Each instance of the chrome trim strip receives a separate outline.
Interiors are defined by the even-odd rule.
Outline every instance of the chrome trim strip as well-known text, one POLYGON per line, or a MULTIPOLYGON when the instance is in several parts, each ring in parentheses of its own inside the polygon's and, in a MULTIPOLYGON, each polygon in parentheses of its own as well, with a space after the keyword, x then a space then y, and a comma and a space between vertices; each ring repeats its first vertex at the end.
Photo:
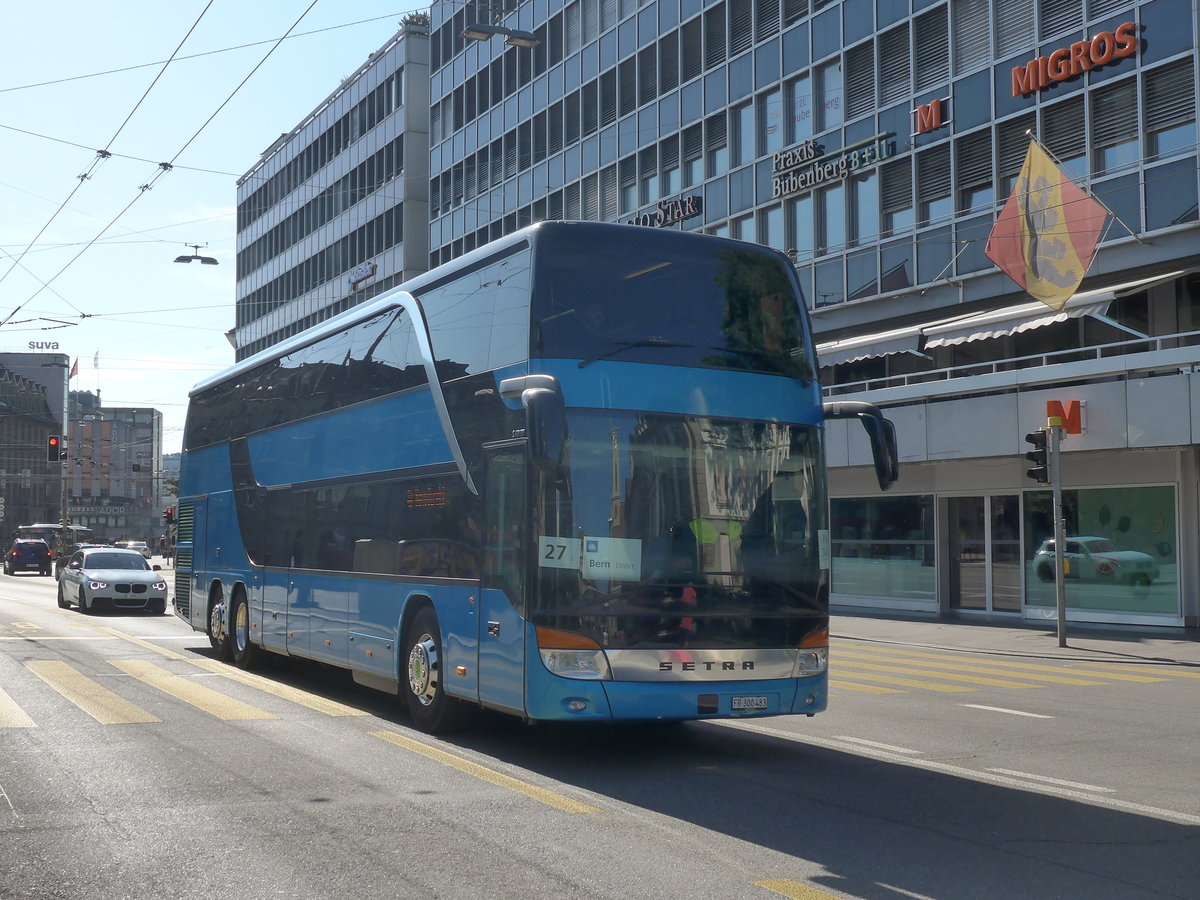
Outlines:
POLYGON ((686 682, 756 681, 791 677, 794 673, 799 651, 795 649, 754 649, 732 650, 700 649, 654 650, 606 650, 614 681, 686 682))
POLYGON ((428 323, 422 305, 418 299, 406 291, 399 291, 392 297, 411 317, 434 403, 453 457, 461 475, 471 493, 478 495, 479 491, 474 484, 465 462, 458 439, 452 424, 442 386, 436 369, 428 323))

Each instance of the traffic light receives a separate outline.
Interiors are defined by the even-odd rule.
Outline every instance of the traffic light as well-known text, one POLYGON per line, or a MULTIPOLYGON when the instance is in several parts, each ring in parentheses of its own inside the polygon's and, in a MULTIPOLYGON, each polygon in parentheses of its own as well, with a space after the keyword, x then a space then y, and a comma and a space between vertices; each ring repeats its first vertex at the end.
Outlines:
POLYGON ((61 439, 60 435, 50 435, 47 437, 46 456, 47 461, 58 461, 62 458, 61 439))
POLYGON ((1027 476, 1040 484, 1047 484, 1050 480, 1048 449, 1048 433, 1045 429, 1027 433, 1024 440, 1034 448, 1025 453, 1025 458, 1034 465, 1025 471, 1027 476))
POLYGON ((169 525, 175 524, 175 519, 174 508, 166 508, 162 514, 164 524, 169 525))

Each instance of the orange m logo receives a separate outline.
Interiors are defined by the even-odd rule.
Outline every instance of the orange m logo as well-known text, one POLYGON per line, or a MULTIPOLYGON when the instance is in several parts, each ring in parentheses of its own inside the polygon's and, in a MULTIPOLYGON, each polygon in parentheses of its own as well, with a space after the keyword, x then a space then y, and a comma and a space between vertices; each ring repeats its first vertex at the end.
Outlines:
POLYGON ((927 104, 919 105, 916 111, 916 133, 925 133, 943 126, 943 114, 942 99, 934 99, 927 104))
POLYGON ((1082 411, 1083 407, 1081 401, 1075 400, 1068 401, 1065 406, 1061 400, 1047 400, 1046 405, 1046 414, 1047 418, 1059 417, 1062 421, 1062 426, 1066 434, 1081 434, 1083 430, 1082 417, 1082 411))

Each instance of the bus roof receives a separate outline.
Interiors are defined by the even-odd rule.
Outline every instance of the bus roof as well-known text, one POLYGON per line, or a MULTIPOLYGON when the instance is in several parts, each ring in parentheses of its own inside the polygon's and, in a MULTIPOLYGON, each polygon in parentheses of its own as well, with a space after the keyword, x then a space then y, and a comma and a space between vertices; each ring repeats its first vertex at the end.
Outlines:
MULTIPOLYGON (((191 397, 242 372, 250 370, 268 361, 280 357, 311 343, 326 335, 335 333, 358 321, 368 318, 395 305, 394 295, 398 292, 420 290, 422 286, 460 268, 465 268, 517 244, 527 241, 531 235, 548 224, 564 224, 540 222, 526 227, 481 247, 477 248, 450 262, 415 276, 367 302, 351 308, 327 320, 267 348, 196 384, 189 393, 191 397)), ((631 226, 609 226, 627 228, 631 226)), ((606 223, 586 223, 598 225, 606 223)))
MULTIPOLYGON (((369 318, 396 305, 395 295, 401 291, 418 292, 425 286, 444 278, 457 270, 467 268, 528 240, 539 231, 547 228, 580 227, 596 231, 619 231, 625 233, 630 229, 640 227, 629 224, 556 220, 535 223, 473 250, 449 262, 416 276, 369 301, 347 310, 263 350, 196 384, 189 393, 190 397, 271 360, 282 357, 327 335, 336 333, 359 321, 369 318)), ((743 243, 715 236, 645 227, 642 229, 666 238, 685 239, 699 238, 710 242, 743 243)), ((755 249, 768 253, 779 252, 755 243, 755 249)))

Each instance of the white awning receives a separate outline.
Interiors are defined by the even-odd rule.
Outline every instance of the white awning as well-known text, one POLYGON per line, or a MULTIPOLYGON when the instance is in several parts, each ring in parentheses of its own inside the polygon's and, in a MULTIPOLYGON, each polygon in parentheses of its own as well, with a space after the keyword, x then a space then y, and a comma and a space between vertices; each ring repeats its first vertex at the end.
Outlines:
POLYGON ((1075 294, 1069 299, 1061 311, 1056 311, 1037 301, 985 312, 939 320, 914 326, 818 344, 817 353, 821 367, 905 352, 916 353, 928 349, 1011 335, 1083 316, 1105 316, 1112 301, 1184 275, 1187 271, 1178 271, 1075 294))
POLYGON ((893 354, 906 352, 919 353, 920 327, 914 326, 886 332, 871 334, 818 344, 816 348, 820 366, 829 366, 893 354))

